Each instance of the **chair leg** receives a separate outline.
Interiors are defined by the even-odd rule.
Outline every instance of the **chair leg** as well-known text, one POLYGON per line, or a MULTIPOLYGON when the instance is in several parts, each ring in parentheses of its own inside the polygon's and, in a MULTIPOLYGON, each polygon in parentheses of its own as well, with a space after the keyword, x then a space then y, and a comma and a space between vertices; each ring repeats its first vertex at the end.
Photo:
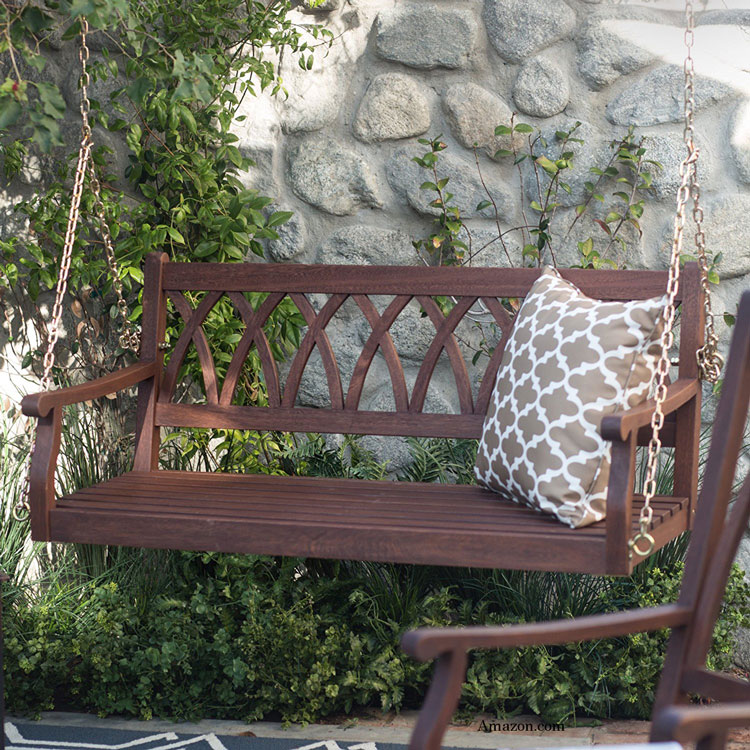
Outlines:
POLYGON ((436 661, 434 676, 410 741, 410 750, 440 750, 441 742, 447 726, 460 700, 461 688, 465 676, 467 664, 467 655, 464 650, 442 653, 436 661))

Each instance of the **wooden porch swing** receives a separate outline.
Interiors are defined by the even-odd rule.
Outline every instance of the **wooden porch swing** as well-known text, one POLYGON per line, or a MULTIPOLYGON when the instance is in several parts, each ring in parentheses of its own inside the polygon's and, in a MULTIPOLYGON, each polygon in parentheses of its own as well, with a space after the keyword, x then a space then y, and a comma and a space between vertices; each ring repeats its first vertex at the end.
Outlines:
MULTIPOLYGON (((600 433, 613 446, 607 519, 576 530, 478 487, 418 483, 167 471, 159 469, 160 429, 167 426, 429 437, 479 438, 504 347, 513 323, 500 300, 524 297, 539 273, 536 269, 416 267, 368 267, 279 264, 190 264, 170 262, 165 254, 151 254, 146 261, 139 363, 86 384, 48 391, 84 177, 88 171, 96 195, 99 186, 90 159, 86 57, 82 52, 83 135, 43 378, 44 391, 23 398, 22 412, 39 420, 26 501, 18 508, 18 516, 30 513, 32 537, 39 540, 395 562, 627 575, 639 561, 690 527, 696 509, 701 378, 717 379, 720 367, 708 293, 707 265, 700 210, 696 203, 698 264, 679 265, 688 196, 698 197, 692 120, 693 78, 689 38, 686 71, 686 157, 682 164, 670 272, 568 270, 561 273, 590 297, 606 300, 646 299, 667 292, 664 333, 654 401, 604 418, 600 433), (57 498, 54 479, 64 407, 138 385, 134 469, 118 478, 57 498), (480 301, 504 335, 488 363, 475 397, 454 331, 480 301), (410 301, 417 300, 434 326, 435 332, 410 393, 389 329, 410 301), (347 299, 353 301, 371 328, 345 391, 326 327, 347 299), (308 326, 283 388, 263 325, 287 296, 297 306, 308 326), (212 308, 226 295, 246 325, 224 380, 220 383, 202 324, 212 308), (460 414, 429 414, 423 410, 431 379, 443 351, 450 362, 459 397, 460 414), (379 350, 388 368, 395 406, 391 412, 376 412, 359 409, 365 378, 379 350), (295 406, 304 370, 315 347, 323 360, 331 405, 316 409, 295 406), (233 405, 233 398, 246 358, 255 345, 268 395, 268 407, 233 405), (207 404, 175 403, 180 369, 190 346, 195 346, 202 368, 207 404), (671 495, 656 495, 655 472, 660 445, 674 447, 674 481, 671 495), (167 302, 171 301, 185 325, 164 366, 167 302), (649 445, 646 495, 634 495, 636 447, 649 445), (675 308, 682 310, 677 380, 668 383, 675 308), (433 298, 453 296, 456 305, 446 317, 433 298), (393 295, 386 311, 379 313, 370 295, 393 295), (255 310, 246 299, 246 291, 267 294, 255 310), (316 312, 308 295, 327 295, 327 302, 316 312), (195 309, 184 292, 206 292, 195 309)), ((116 290, 120 293, 119 277, 98 197, 97 209, 116 290)), ((136 345, 121 295, 126 347, 136 345)), ((86 51, 86 21, 82 21, 82 50, 86 51)))

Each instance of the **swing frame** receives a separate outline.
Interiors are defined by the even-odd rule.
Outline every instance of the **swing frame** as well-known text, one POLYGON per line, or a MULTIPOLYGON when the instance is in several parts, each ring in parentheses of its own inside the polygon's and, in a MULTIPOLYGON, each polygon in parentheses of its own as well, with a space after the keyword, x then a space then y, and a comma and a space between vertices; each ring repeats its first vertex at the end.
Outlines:
MULTIPOLYGON (((146 263, 140 363, 86 384, 26 396, 22 412, 39 420, 30 480, 31 528, 35 540, 109 544, 425 564, 544 570, 621 575, 629 574, 639 559, 629 554, 628 540, 638 531, 643 498, 634 494, 636 447, 648 444, 654 401, 603 418, 601 433, 613 445, 607 519, 578 530, 477 486, 338 479, 162 471, 157 464, 161 429, 166 426, 233 429, 465 438, 478 438, 512 322, 500 299, 524 296, 540 273, 537 269, 381 267, 173 263, 164 254, 151 254, 146 263), (139 389, 133 472, 59 499, 53 482, 64 407, 136 385, 139 389), (475 397, 454 329, 480 299, 489 307, 503 336, 488 363, 475 397), (436 330, 410 394, 389 328, 412 297, 427 311, 436 330), (263 328, 264 320, 287 294, 307 318, 308 329, 292 361, 283 391, 263 328), (360 354, 346 392, 325 326, 348 297, 364 312, 372 331, 360 354), (221 388, 202 325, 211 308, 225 293, 235 303, 247 327, 221 388), (460 401, 459 414, 432 414, 422 408, 441 353, 447 353, 460 401), (232 395, 253 342, 260 356, 270 406, 233 406, 232 395), (359 409, 365 378, 379 349, 390 373, 395 409, 383 413, 359 409), (331 406, 303 407, 294 405, 302 377, 314 347, 322 352, 331 406), (207 403, 175 403, 180 367, 189 347, 195 345, 201 363, 207 403), (164 367, 167 299, 171 299, 185 323, 164 367), (241 292, 268 292, 268 299, 254 312, 241 292), (378 313, 368 295, 396 295, 386 312, 378 313), (432 297, 451 294, 458 302, 445 317, 432 297), (329 294, 328 302, 316 313, 307 296, 329 294), (184 292, 207 292, 194 310, 184 292)), ((703 340, 700 272, 696 264, 686 265, 678 298, 682 310, 679 376, 667 389, 662 442, 675 448, 674 492, 653 499, 653 518, 647 529, 655 541, 652 552, 691 526, 696 504, 701 391, 695 352, 703 340)), ((563 270, 562 275, 592 297, 614 300, 646 299, 663 289, 666 273, 653 271, 563 270)))

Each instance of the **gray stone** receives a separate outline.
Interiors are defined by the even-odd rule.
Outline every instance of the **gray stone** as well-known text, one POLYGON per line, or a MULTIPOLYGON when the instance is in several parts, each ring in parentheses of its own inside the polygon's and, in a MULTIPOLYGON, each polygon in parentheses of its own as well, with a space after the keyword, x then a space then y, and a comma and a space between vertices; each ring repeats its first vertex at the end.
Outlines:
POLYGON ((278 262, 287 262, 296 258, 302 254, 306 248, 306 231, 304 218, 300 212, 296 212, 287 222, 275 228, 278 235, 278 240, 268 240, 266 244, 267 253, 271 260, 278 262))
POLYGON ((386 264, 395 265, 413 265, 419 261, 409 235, 399 230, 386 230, 360 225, 338 229, 321 245, 317 253, 316 262, 328 264, 380 265, 386 264))
POLYGON ((535 57, 523 63, 518 73, 513 89, 513 95, 515 103, 522 112, 537 117, 550 117, 563 111, 568 104, 570 93, 567 75, 563 71, 556 63, 543 57, 535 57))
MULTIPOLYGON (((750 213, 750 196, 740 193, 704 201, 704 229, 707 240, 707 250, 709 259, 721 252, 722 257, 716 269, 722 280, 737 279, 739 287, 735 292, 731 284, 723 283, 713 288, 720 299, 726 293, 732 292, 737 301, 744 281, 738 278, 750 273, 750 249, 746 240, 747 217, 750 213)), ((691 214, 686 221, 684 233, 684 244, 683 253, 696 254, 692 240, 695 229, 691 214)), ((663 246, 668 248, 672 233, 672 219, 665 225, 663 246)), ((728 298, 725 309, 732 313, 732 299, 728 298)), ((668 255, 665 251, 662 255, 661 266, 665 265, 668 255)), ((719 315, 724 310, 718 310, 719 315)))
MULTIPOLYGON (((483 267, 509 267, 522 265, 521 248, 519 243, 520 233, 516 232, 504 234, 501 240, 497 226, 476 226, 475 222, 468 226, 468 234, 465 226, 459 234, 459 239, 470 247, 465 260, 468 265, 483 267)), ((508 227, 501 227, 502 231, 506 231, 508 227)))
POLYGON ((335 36, 330 47, 308 33, 303 36, 314 56, 314 63, 311 70, 303 70, 298 64, 296 55, 286 53, 282 58, 280 70, 288 96, 281 94, 274 97, 274 103, 278 111, 282 128, 285 133, 303 133, 316 131, 332 124, 337 118, 351 82, 351 73, 366 48, 369 26, 355 9, 351 12, 326 18, 326 26, 335 36))
MULTIPOLYGON (((678 188, 680 184, 679 167, 686 153, 685 146, 681 135, 673 134, 648 134, 645 138, 643 145, 646 149, 645 159, 658 161, 663 166, 660 170, 654 165, 645 165, 652 176, 652 184, 656 197, 660 200, 664 199, 675 200, 678 188)), ((713 170, 711 155, 704 143, 698 142, 700 153, 700 179, 706 184, 710 183, 713 170)))
POLYGON ((376 77, 370 84, 361 102, 353 124, 353 132, 358 139, 367 143, 405 138, 422 134, 430 128, 430 114, 428 102, 421 90, 417 80, 410 76, 397 73, 387 73, 376 77))
POLYGON ((606 14, 597 14, 586 21, 576 39, 578 69, 584 80, 594 89, 600 89, 612 83, 622 75, 629 74, 646 66, 655 60, 655 55, 643 48, 630 42, 625 36, 616 31, 616 21, 622 18, 637 19, 648 21, 654 20, 654 16, 648 13, 620 10, 615 16, 610 12, 606 14))
POLYGON ((334 215, 353 215, 361 207, 382 207, 378 193, 377 182, 366 161, 353 151, 342 146, 333 139, 305 140, 288 152, 288 179, 294 193, 303 200, 321 210, 334 215))
POLYGON ((743 101, 737 108, 732 119, 730 141, 732 158, 740 180, 745 183, 750 183, 750 103, 743 101))
POLYGON ((561 39, 567 37, 575 28, 576 18, 574 11, 562 0, 552 3, 547 0, 485 0, 484 19, 490 41, 502 58, 510 62, 518 62, 561 39))
MULTIPOLYGON (((667 65, 659 68, 649 73, 625 89, 606 106, 606 116, 612 124, 623 125, 649 126, 669 122, 677 122, 683 119, 683 106, 684 74, 681 68, 675 65, 667 65)), ((695 98, 696 110, 701 110, 727 97, 733 92, 727 85, 704 76, 696 79, 695 98)))
MULTIPOLYGON (((443 150, 440 154, 437 170, 439 178, 450 178, 445 191, 453 193, 453 197, 448 205, 458 207, 462 218, 482 217, 494 217, 492 206, 477 212, 477 205, 488 198, 477 172, 476 164, 443 150)), ((419 189, 422 183, 432 179, 432 175, 413 161, 414 149, 402 147, 393 154, 386 167, 387 178, 390 185, 399 197, 406 200, 413 209, 419 213, 434 216, 440 213, 438 209, 428 205, 435 199, 435 193, 419 189)), ((511 195, 503 180, 496 176, 484 174, 485 182, 497 205, 500 219, 504 219, 511 215, 513 207, 511 195)))
POLYGON ((696 26, 711 25, 750 26, 750 9, 718 9, 714 10, 708 10, 698 14, 696 20, 696 26))
POLYGON ((453 69, 465 67, 476 41, 478 25, 471 10, 440 8, 435 6, 412 3, 399 3, 394 9, 381 12, 378 17, 376 27, 376 46, 378 54, 383 58, 417 68, 428 69, 439 67, 453 69))
MULTIPOLYGON (((443 107, 452 133, 459 143, 468 148, 476 146, 485 150, 489 156, 493 158, 498 149, 511 149, 510 136, 496 136, 494 132, 497 125, 510 125, 512 112, 506 103, 493 93, 471 82, 453 84, 446 92, 443 98, 443 107)), ((516 135, 516 144, 519 148, 523 142, 523 136, 516 135)))

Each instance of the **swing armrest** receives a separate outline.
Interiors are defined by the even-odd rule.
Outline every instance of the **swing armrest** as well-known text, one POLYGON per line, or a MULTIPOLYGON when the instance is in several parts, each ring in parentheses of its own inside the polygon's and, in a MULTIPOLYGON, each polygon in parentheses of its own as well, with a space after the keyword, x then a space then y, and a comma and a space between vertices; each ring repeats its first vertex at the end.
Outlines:
MULTIPOLYGON (((636 407, 616 412, 602 418, 600 431, 603 438, 612 441, 625 441, 630 433, 650 424, 655 407, 655 399, 650 399, 636 407)), ((668 386, 665 400, 662 408, 665 415, 675 411, 695 397, 700 392, 700 382, 696 379, 680 378, 668 386)))
POLYGON ((690 609, 674 604, 547 622, 502 626, 475 626, 456 628, 422 628, 408 632, 402 638, 401 645, 404 651, 420 661, 428 661, 442 654, 450 652, 464 652, 476 648, 507 648, 540 645, 552 645, 613 637, 631 633, 684 625, 690 617, 690 609))
POLYGON ((155 375, 158 371, 160 366, 158 362, 154 361, 134 364, 115 372, 89 382, 52 391, 40 392, 23 397, 21 405, 22 411, 25 415, 40 418, 47 417, 52 409, 105 396, 111 393, 123 390, 139 383, 155 375))
POLYGON ((681 743, 697 742, 707 737, 725 732, 730 729, 747 727, 750 723, 750 702, 739 702, 702 707, 682 706, 670 706, 656 716, 653 723, 652 738, 655 742, 674 740, 681 743))

